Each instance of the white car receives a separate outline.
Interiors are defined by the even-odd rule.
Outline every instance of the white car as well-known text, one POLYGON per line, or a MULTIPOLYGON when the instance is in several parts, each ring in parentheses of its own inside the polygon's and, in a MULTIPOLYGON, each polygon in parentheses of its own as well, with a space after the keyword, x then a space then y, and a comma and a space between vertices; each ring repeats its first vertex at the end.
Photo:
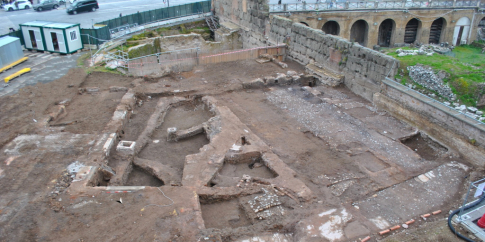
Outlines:
POLYGON ((11 3, 12 4, 7 4, 3 6, 3 9, 6 11, 10 11, 26 9, 30 9, 32 8, 32 4, 27 0, 18 0, 11 3))

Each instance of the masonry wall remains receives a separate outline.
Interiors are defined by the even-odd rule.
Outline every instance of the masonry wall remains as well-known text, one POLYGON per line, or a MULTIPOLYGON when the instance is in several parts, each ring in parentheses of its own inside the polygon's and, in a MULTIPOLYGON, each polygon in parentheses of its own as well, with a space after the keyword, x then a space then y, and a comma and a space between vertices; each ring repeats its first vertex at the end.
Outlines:
POLYGON ((260 47, 265 44, 269 43, 265 35, 269 32, 270 22, 268 0, 242 0, 238 1, 234 0, 213 0, 213 10, 220 19, 220 22, 231 22, 240 26, 241 28, 239 32, 243 43, 243 48, 249 48, 260 47))
POLYGON ((319 30, 313 29, 300 23, 296 23, 286 18, 278 16, 272 16, 271 26, 269 37, 273 42, 288 43, 288 53, 289 57, 304 65, 312 63, 319 63, 338 72, 342 72, 345 76, 345 83, 351 90, 367 99, 371 101, 374 93, 379 91, 380 80, 388 76, 392 77, 396 74, 399 67, 399 61, 391 57, 336 36, 325 34, 319 30))
POLYGON ((435 139, 457 152, 475 165, 484 165, 483 157, 485 156, 485 132, 482 125, 477 125, 478 121, 465 117, 453 114, 453 110, 448 112, 442 104, 432 102, 429 98, 422 96, 414 91, 404 91, 399 89, 401 84, 386 80, 386 77, 394 77, 399 68, 399 61, 391 57, 349 41, 341 37, 325 34, 319 29, 314 29, 280 16, 273 15, 269 16, 264 10, 267 2, 259 0, 254 1, 246 0, 239 1, 219 0, 214 0, 215 11, 222 21, 229 21, 241 27, 241 36, 244 48, 274 44, 286 43, 288 47, 287 56, 303 65, 311 64, 318 65, 342 73, 345 77, 345 85, 355 93, 371 101, 380 108, 422 130, 435 139))

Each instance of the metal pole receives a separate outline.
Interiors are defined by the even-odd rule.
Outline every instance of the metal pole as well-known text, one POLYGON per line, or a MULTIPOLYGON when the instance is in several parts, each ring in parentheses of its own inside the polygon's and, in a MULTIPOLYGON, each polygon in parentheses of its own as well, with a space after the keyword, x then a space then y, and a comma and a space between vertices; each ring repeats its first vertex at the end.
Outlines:
POLYGON ((90 38, 92 36, 88 35, 88 42, 90 51, 91 59, 91 64, 94 65, 94 62, 92 53, 91 49, 90 38))

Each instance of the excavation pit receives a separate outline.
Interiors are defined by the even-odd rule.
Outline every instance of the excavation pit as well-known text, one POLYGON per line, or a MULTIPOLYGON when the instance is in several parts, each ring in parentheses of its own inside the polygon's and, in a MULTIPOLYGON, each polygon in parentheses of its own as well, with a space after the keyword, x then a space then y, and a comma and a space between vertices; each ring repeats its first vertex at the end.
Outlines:
POLYGON ((222 229, 229 228, 234 228, 243 227, 251 225, 251 223, 240 204, 239 199, 236 198, 222 201, 212 203, 207 203, 200 199, 201 204, 202 218, 203 216, 205 227, 208 228, 222 229))
MULTIPOLYGON (((335 227, 335 233, 341 234, 341 241, 355 241, 368 235, 350 230, 356 227, 371 235, 381 231, 372 222, 377 216, 385 217, 391 226, 439 209, 447 212, 451 200, 461 195, 457 188, 463 187, 463 177, 470 175, 460 161, 444 164, 436 169, 439 162, 422 159, 412 150, 397 140, 416 129, 384 112, 369 112, 360 109, 374 106, 344 87, 333 88, 318 86, 301 90, 302 86, 294 85, 245 90, 241 83, 265 76, 275 76, 282 68, 272 63, 259 64, 251 60, 194 67, 194 72, 182 73, 186 78, 162 83, 134 80, 126 94, 134 102, 126 104, 118 98, 109 105, 109 118, 96 119, 90 112, 93 106, 80 108, 79 117, 89 117, 82 123, 96 127, 56 133, 57 129, 34 128, 35 122, 24 116, 14 119, 18 124, 2 119, 1 125, 11 124, 20 133, 35 129, 36 133, 13 135, 4 133, 0 178, 5 184, 0 203, 1 214, 11 226, 0 235, 8 240, 34 240, 39 238, 54 241, 64 238, 68 240, 104 241, 114 236, 127 240, 135 240, 148 235, 155 240, 196 241, 202 238, 223 238, 215 241, 241 241, 245 238, 261 238, 277 230, 289 235, 290 241, 325 241, 319 227, 335 227), (77 179, 68 182, 58 177, 75 159, 84 164, 88 171, 77 179), (121 156, 115 149, 120 141, 134 141, 134 156, 121 156), (180 133, 181 139, 167 141, 167 130, 173 126, 179 131, 197 130, 193 136, 184 136, 192 132, 180 133), (415 177, 432 171, 435 176, 426 182, 415 181, 415 177), (31 220, 35 221, 27 231, 19 225, 31 220), (429 196, 430 191, 440 191, 440 196, 429 196), (117 123, 106 124, 114 117, 117 123), (254 212, 254 206, 265 209, 254 212), (274 194, 268 196, 262 188, 274 194), (116 226, 111 226, 109 221, 116 221, 116 226), (350 226, 357 221, 361 226, 350 226), (199 124, 204 128, 200 134, 199 124), (217 182, 223 175, 225 180, 217 182)), ((89 78, 99 80, 88 85, 101 87, 97 94, 73 94, 72 101, 66 109, 69 114, 77 97, 109 101, 102 85, 106 75, 93 72, 89 78)), ((18 98, 30 95, 23 92, 2 104, 8 117, 14 117, 15 112, 28 113, 29 102, 19 102, 18 98)), ((39 103, 46 102, 45 107, 65 98, 52 99, 48 95, 37 98, 39 103)), ((304 67, 288 60, 289 69, 301 73, 304 67)), ((60 82, 64 88, 72 82, 60 82)), ((116 86, 116 78, 109 80, 116 86)))
POLYGON ((209 143, 206 134, 202 132, 179 139, 176 142, 168 140, 168 129, 174 127, 178 130, 183 130, 200 125, 209 120, 213 115, 205 104, 197 100, 174 103, 166 112, 166 114, 162 114, 163 120, 160 126, 157 127, 149 137, 150 140, 144 148, 140 152, 137 157, 148 160, 154 161, 170 168, 177 172, 178 180, 181 180, 186 156, 192 154, 198 153, 200 148, 209 143))
POLYGON ((421 156, 423 159, 431 161, 435 160, 441 157, 447 153, 448 149, 432 139, 426 135, 419 132, 418 133, 402 141, 403 144, 407 146, 421 156))
POLYGON ((129 174, 127 180, 125 184, 127 186, 146 186, 159 187, 165 185, 163 181, 148 173, 143 169, 137 166, 133 166, 132 170, 129 174))

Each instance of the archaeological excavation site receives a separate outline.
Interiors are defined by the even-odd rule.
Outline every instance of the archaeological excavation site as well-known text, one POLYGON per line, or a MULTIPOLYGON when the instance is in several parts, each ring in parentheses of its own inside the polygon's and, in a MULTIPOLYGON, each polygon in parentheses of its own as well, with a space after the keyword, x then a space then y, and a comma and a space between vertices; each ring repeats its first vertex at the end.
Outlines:
POLYGON ((388 241, 459 241, 459 234, 480 241, 482 237, 473 224, 485 212, 467 205, 459 222, 452 212, 482 196, 479 189, 469 189, 485 176, 485 129, 483 124, 446 107, 392 79, 400 70, 400 63, 395 58, 291 20, 283 15, 268 15, 262 1, 245 0, 241 1, 214 0, 212 4, 219 26, 208 33, 193 31, 164 30, 144 38, 127 40, 129 46, 92 55, 87 51, 81 65, 59 79, 22 88, 17 94, 0 98, 0 237, 0 241, 235 241, 239 242, 388 241), (91 71, 90 65, 111 66, 109 72, 91 71))

